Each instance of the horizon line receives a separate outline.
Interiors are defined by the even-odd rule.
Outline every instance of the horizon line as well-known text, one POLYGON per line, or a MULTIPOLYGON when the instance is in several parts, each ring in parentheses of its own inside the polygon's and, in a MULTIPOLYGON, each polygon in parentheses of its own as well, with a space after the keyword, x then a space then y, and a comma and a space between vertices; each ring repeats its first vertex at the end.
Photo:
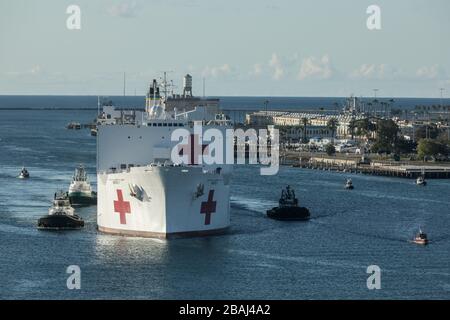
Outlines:
MULTIPOLYGON (((296 95, 209 95, 204 98, 213 98, 219 97, 226 98, 343 98, 345 99, 351 97, 374 99, 389 99, 393 98, 402 99, 425 99, 450 100, 450 97, 442 97, 416 96, 378 96, 380 97, 358 95, 336 96, 318 96, 306 95, 302 96, 296 95)), ((111 95, 105 94, 100 95, 90 94, 0 94, 0 97, 116 97, 120 98, 145 97, 145 94, 141 95, 127 95, 115 94, 111 95)), ((203 98, 202 96, 194 96, 194 98, 203 98)))

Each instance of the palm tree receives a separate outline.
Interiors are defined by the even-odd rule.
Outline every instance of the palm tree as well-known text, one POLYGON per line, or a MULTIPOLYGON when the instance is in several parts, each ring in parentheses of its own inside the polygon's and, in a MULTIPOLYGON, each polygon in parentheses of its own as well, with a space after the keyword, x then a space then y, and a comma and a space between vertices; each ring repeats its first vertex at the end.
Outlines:
POLYGON ((353 141, 355 133, 356 126, 357 128, 356 120, 353 118, 349 121, 348 128, 351 134, 351 138, 353 141))
POLYGON ((368 109, 368 114, 370 117, 370 115, 372 111, 372 103, 370 102, 367 103, 368 109))
POLYGON ((391 116, 392 108, 393 104, 394 106, 395 100, 391 98, 389 101, 389 119, 391 116))
POLYGON ((377 99, 373 99, 372 103, 373 102, 375 112, 375 116, 377 116, 379 112, 378 107, 379 100, 377 99))
POLYGON ((366 118, 359 120, 356 122, 357 132, 358 135, 363 135, 365 136, 367 140, 369 140, 371 136, 371 133, 376 130, 376 128, 369 118, 366 118))
POLYGON ((302 140, 304 144, 307 140, 306 133, 306 128, 309 123, 309 119, 305 117, 304 116, 301 120, 302 124, 303 135, 303 139, 302 140))
POLYGON ((338 127, 338 120, 336 118, 332 118, 328 120, 327 124, 327 128, 331 131, 332 135, 332 142, 334 145, 334 139, 337 127, 338 127))

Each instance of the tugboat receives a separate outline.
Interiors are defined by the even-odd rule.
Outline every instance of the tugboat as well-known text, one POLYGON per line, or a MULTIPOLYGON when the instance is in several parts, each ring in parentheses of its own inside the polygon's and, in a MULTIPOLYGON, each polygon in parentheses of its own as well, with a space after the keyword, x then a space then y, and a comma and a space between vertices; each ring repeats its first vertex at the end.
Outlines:
POLYGON ((425 233, 420 229, 419 228, 419 233, 416 235, 412 241, 414 243, 421 245, 427 245, 429 241, 427 237, 426 233, 425 233))
POLYGON ((298 200, 295 196, 295 192, 289 186, 282 190, 281 198, 279 200, 279 206, 267 211, 267 217, 277 220, 287 220, 285 221, 294 220, 298 220, 302 221, 310 219, 310 213, 307 208, 298 206, 298 200))
POLYGON ((75 229, 79 229, 84 227, 84 221, 78 216, 74 214, 74 210, 71 206, 69 198, 67 192, 60 191, 54 194, 53 206, 49 210, 48 215, 39 219, 38 222, 38 229, 43 230, 56 230, 75 229))
POLYGON ((30 175, 28 171, 25 167, 23 167, 18 177, 20 179, 27 179, 31 176, 30 175))
POLYGON ((351 190, 355 188, 354 187, 352 183, 352 180, 350 179, 348 179, 346 180, 345 189, 351 190))
POLYGON ((92 191, 91 186, 87 178, 87 174, 83 166, 81 164, 75 171, 72 181, 70 185, 68 194, 71 204, 78 206, 88 205, 92 205, 97 203, 97 196, 96 192, 92 191))

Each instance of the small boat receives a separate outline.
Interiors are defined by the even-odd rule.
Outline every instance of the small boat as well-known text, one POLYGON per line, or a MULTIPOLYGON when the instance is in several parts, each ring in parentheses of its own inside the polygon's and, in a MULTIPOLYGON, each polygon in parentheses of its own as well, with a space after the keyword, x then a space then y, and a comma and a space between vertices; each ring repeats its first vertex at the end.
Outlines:
POLYGON ((345 188, 346 189, 350 190, 354 189, 354 187, 351 179, 347 179, 346 181, 345 188))
POLYGON ((67 192, 60 191, 54 194, 53 206, 49 210, 47 215, 39 219, 37 228, 41 230, 60 230, 79 229, 84 227, 84 222, 81 217, 74 214, 74 210, 71 205, 67 192))
POLYGON ((427 181, 426 183, 424 176, 419 176, 416 180, 416 184, 420 186, 425 186, 427 185, 427 181))
POLYGON ((71 182, 69 189, 68 196, 72 205, 78 206, 89 205, 93 205, 97 204, 97 193, 93 191, 87 177, 87 174, 82 164, 76 169, 71 182))
POLYGON ((298 200, 295 196, 295 192, 288 185, 285 190, 283 188, 281 197, 279 200, 279 206, 271 209, 266 212, 268 217, 276 220, 297 221, 302 221, 310 219, 310 213, 307 208, 298 206, 298 200))
POLYGON ((30 175, 28 171, 25 167, 23 167, 18 177, 20 179, 27 179, 31 176, 30 175))
POLYGON ((80 130, 81 128, 81 124, 77 122, 70 122, 66 127, 67 129, 74 130, 80 130))
POLYGON ((427 237, 426 233, 425 233, 420 229, 419 228, 419 233, 416 235, 412 241, 414 243, 422 245, 427 245, 429 241, 427 237))

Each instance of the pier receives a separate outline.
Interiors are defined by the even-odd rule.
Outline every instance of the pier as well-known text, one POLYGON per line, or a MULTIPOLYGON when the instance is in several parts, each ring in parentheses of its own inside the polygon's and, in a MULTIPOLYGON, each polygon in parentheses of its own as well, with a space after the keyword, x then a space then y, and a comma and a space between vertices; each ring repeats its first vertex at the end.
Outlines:
POLYGON ((290 155, 285 154, 281 156, 281 164, 310 169, 343 172, 381 176, 385 176, 414 179, 422 175, 429 179, 450 179, 450 163, 428 163, 412 162, 372 160, 364 159, 360 157, 331 157, 324 155, 317 155, 313 154, 307 155, 303 154, 299 157, 295 158, 290 155))

